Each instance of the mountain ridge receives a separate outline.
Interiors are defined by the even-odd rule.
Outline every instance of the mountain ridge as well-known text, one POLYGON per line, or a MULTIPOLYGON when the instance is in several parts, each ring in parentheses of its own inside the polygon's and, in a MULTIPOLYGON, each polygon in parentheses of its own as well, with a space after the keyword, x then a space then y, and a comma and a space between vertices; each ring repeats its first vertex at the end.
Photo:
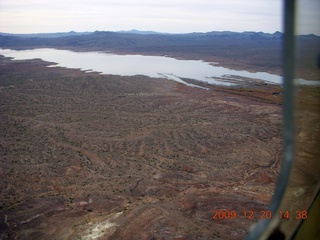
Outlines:
MULTIPOLYGON (((79 32, 74 31, 64 32, 50 32, 28 33, 12 33, 0 32, 0 35, 9 36, 26 37, 30 37, 51 38, 58 37, 73 36, 80 35, 91 34, 95 32, 107 32, 124 33, 128 33, 146 35, 154 34, 165 35, 175 35, 196 34, 208 34, 215 33, 213 34, 240 33, 256 33, 271 34, 275 34, 273 33, 256 32, 252 31, 237 32, 231 31, 218 31, 200 32, 196 32, 176 33, 172 33, 164 32, 139 30, 135 29, 134 29, 129 30, 112 31, 104 30, 89 31, 79 32)), ((282 33, 278 31, 274 32, 283 34, 282 33)))

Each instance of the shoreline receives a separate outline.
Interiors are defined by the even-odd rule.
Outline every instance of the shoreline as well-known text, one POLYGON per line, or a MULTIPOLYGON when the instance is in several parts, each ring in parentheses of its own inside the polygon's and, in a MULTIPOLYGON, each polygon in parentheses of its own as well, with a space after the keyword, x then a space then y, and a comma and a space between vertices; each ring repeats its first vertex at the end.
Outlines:
MULTIPOLYGON (((211 84, 197 80, 191 79, 182 78, 180 79, 186 83, 180 83, 187 87, 195 88, 207 91, 218 91, 241 96, 256 101, 261 101, 266 103, 270 103, 274 104, 281 105, 282 98, 281 93, 283 90, 281 85, 277 84, 271 84, 263 82, 251 81, 245 83, 241 85, 233 85, 229 86, 227 85, 211 84)), ((56 65, 57 63, 47 61, 40 59, 14 60, 12 58, 1 55, 6 60, 11 61, 24 62, 28 62, 32 63, 33 61, 37 62, 40 61, 41 65, 51 68, 53 64, 56 65)), ((100 72, 96 71, 88 71, 78 68, 72 68, 57 66, 53 66, 54 68, 79 71, 85 74, 95 74, 109 76, 115 76, 124 77, 124 76, 111 74, 104 74, 100 72)), ((163 77, 155 78, 144 76, 150 79, 163 79, 167 81, 172 81, 179 84, 179 82, 163 77)), ((126 77, 134 77, 132 76, 125 76, 126 77)))
MULTIPOLYGON (((119 55, 133 55, 154 56, 165 57, 163 56, 174 58, 178 60, 197 60, 212 63, 214 63, 210 65, 227 68, 231 70, 242 71, 247 71, 251 73, 259 73, 264 72, 277 75, 282 77, 282 66, 275 67, 257 66, 252 65, 252 63, 240 61, 241 62, 231 61, 229 58, 213 56, 208 56, 203 54, 174 52, 169 53, 165 51, 159 51, 155 52, 151 51, 143 51, 139 50, 135 51, 131 50, 114 49, 112 48, 108 49, 97 47, 88 48, 80 47, 60 46, 62 47, 52 46, 54 47, 47 46, 43 47, 39 46, 33 47, 16 47, 8 48, 6 49, 19 50, 27 50, 41 48, 49 48, 61 50, 68 50, 76 52, 96 52, 111 53, 119 55)), ((296 77, 297 79, 301 78, 307 81, 320 81, 320 77, 319 73, 307 71, 302 73, 299 69, 300 73, 296 77)))

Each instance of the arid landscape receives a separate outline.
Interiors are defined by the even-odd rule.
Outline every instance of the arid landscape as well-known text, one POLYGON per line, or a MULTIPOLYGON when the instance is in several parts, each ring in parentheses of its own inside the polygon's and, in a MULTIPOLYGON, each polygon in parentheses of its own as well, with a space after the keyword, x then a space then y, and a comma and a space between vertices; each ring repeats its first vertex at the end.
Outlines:
MULTIPOLYGON (((282 90, 280 86, 261 83, 253 83, 239 87, 223 87, 202 83, 208 90, 190 87, 164 79, 155 79, 140 75, 128 77, 85 72, 78 70, 47 66, 52 64, 38 59, 16 61, 0 56, 0 239, 115 239, 145 240, 166 239, 176 240, 197 239, 242 239, 252 224, 260 219, 261 211, 265 210, 272 196, 280 169, 282 139, 281 132, 282 90), (230 219, 214 219, 215 211, 236 211, 237 217, 230 219)), ((306 99, 317 99, 318 92, 309 89, 302 90, 306 99)), ((317 121, 319 115, 314 113, 319 106, 316 100, 308 121, 317 121)), ((278 72, 280 67, 271 67, 270 72, 278 72)), ((253 66, 246 69, 254 71, 257 67, 253 66)))
POLYGON ((263 86, 260 94, 244 90, 209 86, 209 91, 188 87, 168 80, 147 78, 143 76, 125 77, 102 75, 61 68, 45 68, 47 64, 39 60, 14 62, 2 57, 1 65, 1 193, 3 218, 1 222, 9 239, 91 239, 91 235, 99 235, 113 239, 204 239, 211 237, 231 238, 244 236, 253 219, 212 220, 213 210, 226 209, 240 212, 252 210, 257 212, 265 208, 272 194, 279 168, 281 137, 280 97, 271 94, 278 91, 277 87, 263 86))

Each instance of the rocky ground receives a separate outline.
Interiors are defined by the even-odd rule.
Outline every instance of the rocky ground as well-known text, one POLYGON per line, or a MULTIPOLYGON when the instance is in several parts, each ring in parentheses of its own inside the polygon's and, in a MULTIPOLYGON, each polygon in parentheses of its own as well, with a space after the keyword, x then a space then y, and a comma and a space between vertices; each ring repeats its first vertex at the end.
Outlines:
POLYGON ((76 70, 57 68, 46 68, 49 64, 39 60, 17 61, 1 58, 0 67, 0 239, 176 239, 242 239, 251 224, 257 221, 271 198, 278 175, 281 146, 281 96, 279 87, 261 84, 239 88, 230 88, 206 85, 210 90, 189 87, 163 79, 153 79, 143 76, 124 77, 83 72, 76 70), (213 219, 218 210, 237 212, 235 219, 228 219, 224 216, 213 219))

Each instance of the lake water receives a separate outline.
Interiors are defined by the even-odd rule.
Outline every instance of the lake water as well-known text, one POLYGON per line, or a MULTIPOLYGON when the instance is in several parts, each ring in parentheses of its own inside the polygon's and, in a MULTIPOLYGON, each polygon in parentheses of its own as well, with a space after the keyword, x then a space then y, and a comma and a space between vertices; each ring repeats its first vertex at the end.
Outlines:
MULTIPOLYGON (((192 79, 205 82, 212 84, 224 85, 228 86, 235 85, 240 85, 245 81, 263 81, 272 84, 282 84, 282 77, 280 76, 263 72, 252 73, 247 71, 238 71, 218 66, 214 66, 214 63, 205 62, 200 60, 178 60, 170 57, 162 56, 126 55, 119 55, 111 53, 97 52, 75 52, 67 50, 62 50, 47 48, 40 48, 42 49, 20 50, 0 49, 0 55, 14 58, 14 60, 22 60, 40 58, 46 61, 57 63, 55 66, 80 69, 84 71, 95 71, 104 74, 109 74, 127 76, 140 75, 144 75, 155 78, 164 78, 176 81, 188 85, 199 87, 195 85, 186 83, 182 78, 192 79)), ((297 80, 303 84, 311 84, 317 81, 308 81, 304 83, 302 79, 297 80)))

